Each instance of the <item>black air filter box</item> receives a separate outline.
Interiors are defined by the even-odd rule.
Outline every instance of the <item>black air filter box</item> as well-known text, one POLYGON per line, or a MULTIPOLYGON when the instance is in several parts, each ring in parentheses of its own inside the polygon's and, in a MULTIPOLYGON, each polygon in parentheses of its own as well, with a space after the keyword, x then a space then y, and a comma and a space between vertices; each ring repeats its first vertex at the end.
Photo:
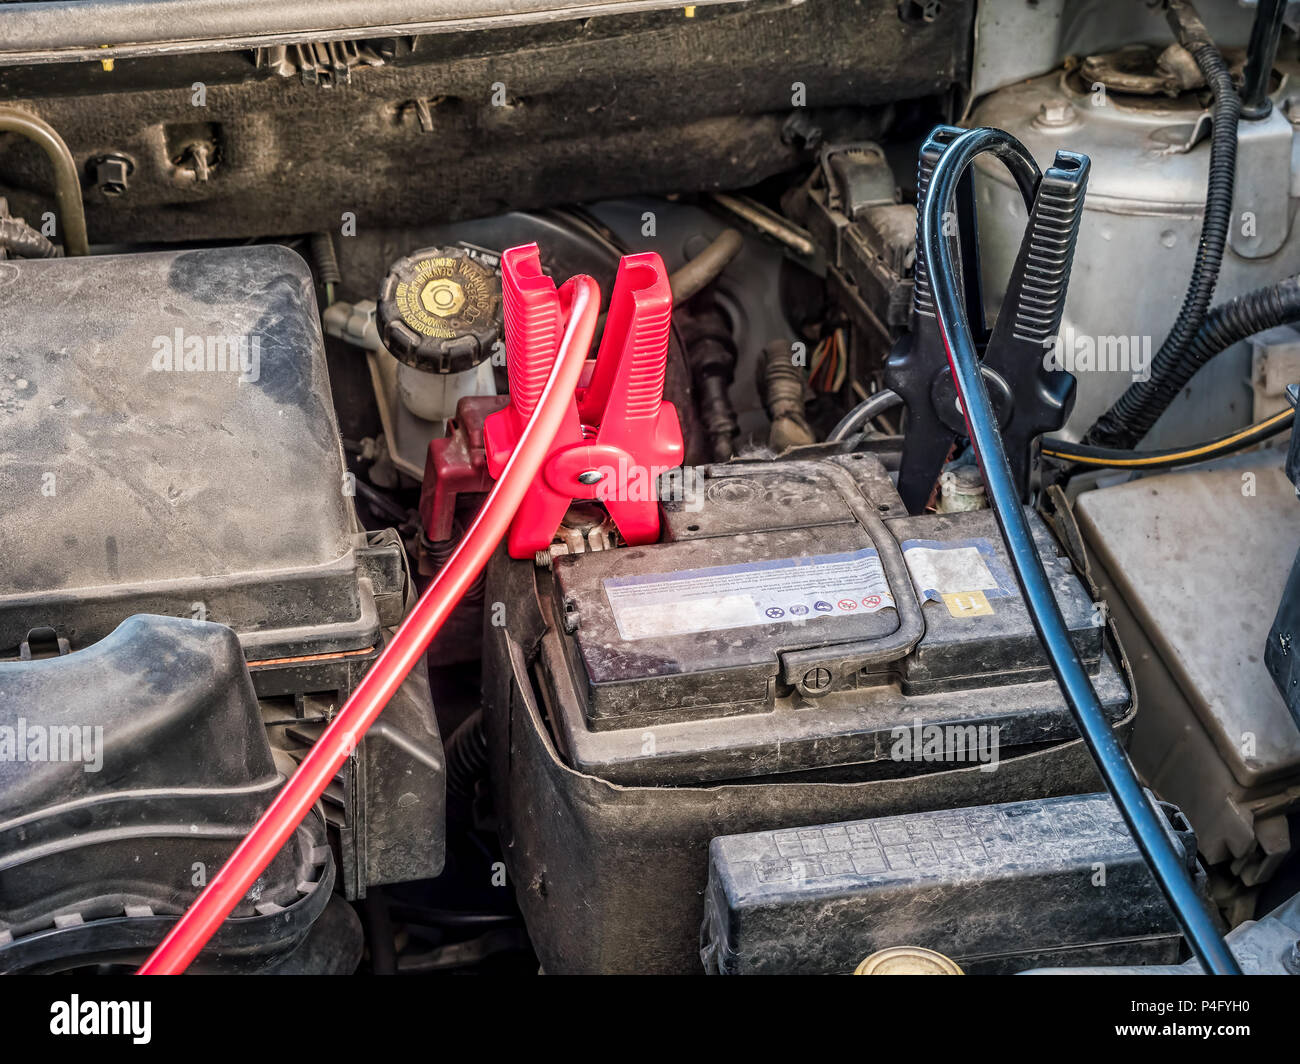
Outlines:
MULTIPOLYGON (((250 661, 371 652, 379 638, 381 609, 401 610, 400 564, 368 547, 354 514, 333 407, 310 271, 299 256, 282 246, 265 246, 3 262, 0 270, 0 421, 6 454, 0 474, 0 655, 12 655, 31 629, 48 625, 79 648, 101 638, 132 613, 149 613, 215 621, 235 629, 250 661)), ((269 691, 275 680, 265 672, 257 674, 258 691, 269 691)))
MULTIPOLYGON (((51 659, 0 663, 0 971, 51 970, 101 962, 135 963, 144 959, 254 823, 282 784, 238 643, 232 631, 216 624, 137 615, 87 650, 51 659)), ((329 900, 335 873, 324 825, 311 813, 196 962, 198 970, 258 970, 282 961, 303 943, 329 900)))
MULTIPOLYGON (((235 632, 273 727, 274 745, 299 760, 363 675, 404 612, 409 584, 402 543, 391 529, 367 534, 357 520, 340 442, 310 271, 299 255, 280 245, 0 262, 0 430, 4 439, 0 478, 0 660, 18 658, 30 633, 49 628, 79 652, 137 613, 219 622, 235 632)), ((326 794, 324 808, 341 850, 340 880, 347 897, 363 896, 368 885, 434 876, 443 866, 443 755, 422 666, 407 681, 326 794)), ((210 741, 218 748, 227 741, 213 723, 210 741)))

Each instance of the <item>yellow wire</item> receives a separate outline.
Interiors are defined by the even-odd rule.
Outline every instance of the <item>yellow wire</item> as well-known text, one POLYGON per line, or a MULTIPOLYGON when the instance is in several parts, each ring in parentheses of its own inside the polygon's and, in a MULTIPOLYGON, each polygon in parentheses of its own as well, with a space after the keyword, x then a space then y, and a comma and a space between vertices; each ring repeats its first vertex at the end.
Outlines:
POLYGON ((1237 442, 1294 416, 1295 410, 1287 409, 1260 422, 1249 426, 1238 433, 1220 440, 1181 452, 1156 455, 1130 459, 1111 459, 1082 456, 1044 448, 1042 454, 1064 459, 1081 464, 1114 467, 1140 467, 1152 465, 1162 465, 1220 451, 1237 442))

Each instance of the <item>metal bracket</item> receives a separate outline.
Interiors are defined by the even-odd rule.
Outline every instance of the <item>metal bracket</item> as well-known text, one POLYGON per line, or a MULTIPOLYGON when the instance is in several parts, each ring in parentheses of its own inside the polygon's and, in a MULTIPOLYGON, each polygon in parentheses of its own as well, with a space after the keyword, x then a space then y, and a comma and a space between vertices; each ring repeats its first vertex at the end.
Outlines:
POLYGON ((1239 124, 1233 218, 1228 235, 1228 243, 1233 252, 1246 259, 1266 258, 1280 250, 1288 238, 1291 226, 1290 204, 1293 126, 1279 108, 1273 107, 1265 117, 1252 120, 1243 119, 1239 124))

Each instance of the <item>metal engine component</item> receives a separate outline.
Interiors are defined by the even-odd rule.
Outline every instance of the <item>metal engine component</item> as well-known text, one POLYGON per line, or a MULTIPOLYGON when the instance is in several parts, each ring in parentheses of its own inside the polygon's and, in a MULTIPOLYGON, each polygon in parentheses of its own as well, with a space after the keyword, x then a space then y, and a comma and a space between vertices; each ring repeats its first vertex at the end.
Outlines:
MULTIPOLYGON (((357 520, 339 438, 310 274, 304 261, 284 247, 268 246, 0 263, 0 364, 6 371, 0 403, 11 458, 0 467, 0 494, 18 503, 0 513, 0 658, 17 656, 34 631, 49 630, 77 652, 106 637, 131 615, 147 613, 220 623, 236 633, 277 748, 297 757, 355 686, 406 611, 410 590, 401 543, 393 533, 366 534, 357 520)), ((382 727, 362 741, 327 802, 327 815, 340 855, 339 880, 348 897, 363 896, 368 885, 434 874, 442 867, 444 790, 441 745, 427 685, 416 674, 394 699, 382 727)))
MULTIPOLYGON (((1079 437, 1135 379, 1141 379, 1178 313, 1199 241, 1209 160, 1206 114, 1194 90, 1173 98, 1098 90, 1074 74, 1057 72, 993 92, 972 112, 971 123, 1005 129, 1024 143, 1040 164, 1047 165, 1062 142, 1092 159, 1092 170, 1078 237, 1076 263, 1058 334, 1067 367, 1078 379, 1077 398, 1064 434, 1079 437)), ((1291 126, 1276 107, 1268 119, 1240 122, 1235 216, 1246 220, 1233 227, 1214 296, 1217 303, 1300 270, 1300 240, 1291 224, 1297 193, 1291 174, 1299 172, 1291 126), (1243 244, 1242 229, 1260 234, 1243 244)), ((1205 366, 1146 439, 1146 446, 1159 448, 1228 433, 1251 420, 1249 345, 1241 344, 1205 366)), ((980 248, 988 305, 999 305, 1019 247, 1018 227, 997 225, 980 232, 980 248)), ((1025 217, 1019 191, 997 162, 981 160, 975 165, 977 202, 988 217, 1025 217)))
MULTIPOLYGON (((701 950, 706 969, 715 974, 849 974, 864 956, 902 941, 941 953, 969 974, 1010 974, 1031 966, 1075 962, 1153 964, 1176 961, 1180 945, 1179 927, 1110 796, 1103 793, 880 818, 716 838, 712 841, 701 950), (1105 890, 1098 890, 1097 868, 1105 868, 1105 890)), ((1195 872, 1196 839, 1177 809, 1165 804, 1166 830, 1195 872)))

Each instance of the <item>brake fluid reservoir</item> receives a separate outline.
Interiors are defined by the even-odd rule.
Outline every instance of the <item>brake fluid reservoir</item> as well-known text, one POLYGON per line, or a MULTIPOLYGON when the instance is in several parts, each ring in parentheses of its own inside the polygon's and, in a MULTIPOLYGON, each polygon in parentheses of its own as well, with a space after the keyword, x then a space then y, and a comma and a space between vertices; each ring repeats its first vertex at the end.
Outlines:
POLYGON ((384 345, 397 361, 396 377, 399 400, 410 413, 428 422, 441 422, 450 417, 460 396, 492 393, 490 357, 501 331, 501 285, 495 271, 477 260, 465 248, 427 248, 395 261, 385 279, 377 307, 377 326, 384 345))

